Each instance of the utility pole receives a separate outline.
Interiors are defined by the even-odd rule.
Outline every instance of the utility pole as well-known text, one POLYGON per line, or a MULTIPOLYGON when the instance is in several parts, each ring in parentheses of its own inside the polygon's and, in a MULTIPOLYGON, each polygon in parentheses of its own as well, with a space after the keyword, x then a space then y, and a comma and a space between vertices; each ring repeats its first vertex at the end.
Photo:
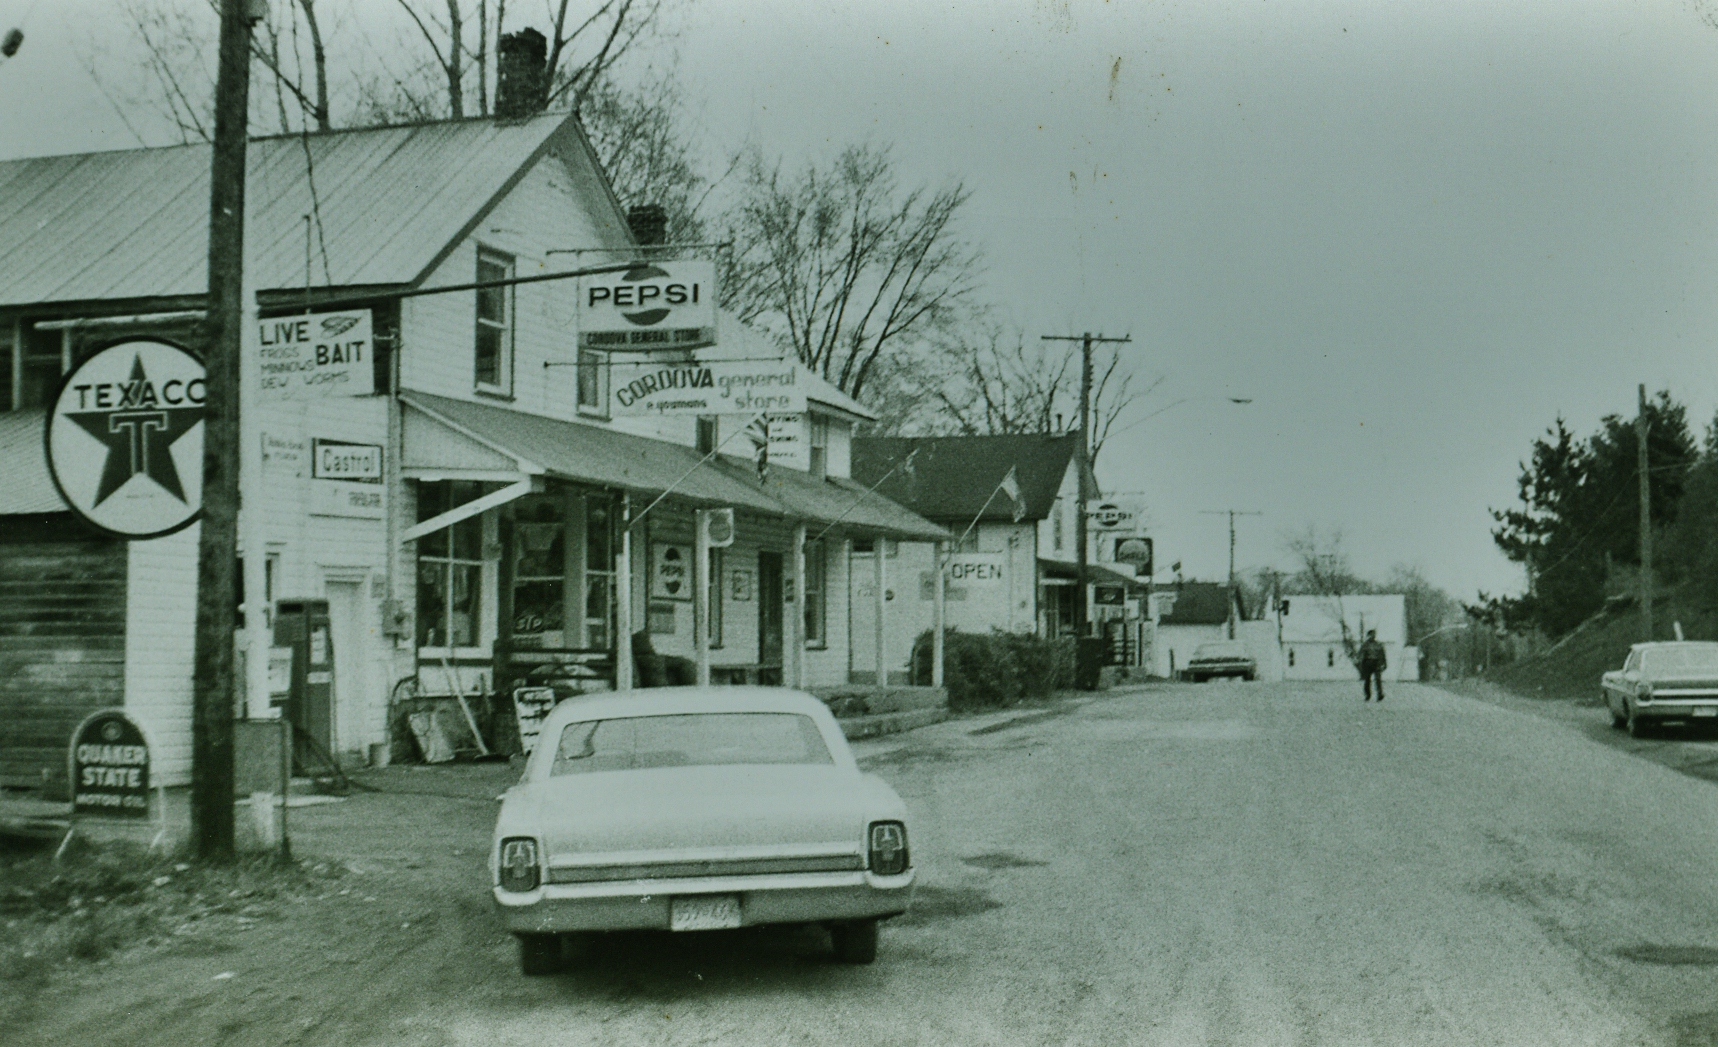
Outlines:
POLYGON ((1262 512, 1227 509, 1201 511, 1201 515, 1224 515, 1228 516, 1229 544, 1228 584, 1230 594, 1230 608, 1228 624, 1228 639, 1234 639, 1236 635, 1233 607, 1236 584, 1236 538, 1235 517, 1240 516, 1262 516, 1262 512))
POLYGON ((1082 336, 1040 336, 1043 341, 1079 341, 1082 345, 1082 362, 1080 396, 1080 429, 1077 449, 1079 473, 1078 478, 1079 504, 1077 508, 1076 528, 1078 597, 1075 602, 1075 621, 1076 635, 1083 638, 1090 634, 1089 602, 1090 598, 1087 506, 1096 493, 1092 490, 1090 452, 1091 429, 1090 421, 1092 374, 1092 348, 1094 344, 1125 344, 1131 342, 1131 337, 1110 338, 1085 332, 1082 336))
MULTIPOLYGON (((222 0, 210 189, 206 401, 203 473, 203 508, 198 551, 198 580, 193 679, 191 831, 199 857, 224 861, 234 854, 234 765, 233 732, 234 670, 233 615, 235 608, 239 462, 239 387, 249 70, 253 0, 222 0)), ((258 592, 247 595, 252 602, 265 598, 258 592)))
POLYGON ((1644 383, 1638 386, 1638 410, 1635 428, 1637 443, 1637 470, 1639 477, 1639 553, 1640 557, 1639 590, 1643 641, 1652 642, 1654 635, 1654 617, 1653 602, 1654 590, 1651 523, 1650 467, 1648 440, 1650 428, 1646 413, 1647 402, 1644 383))

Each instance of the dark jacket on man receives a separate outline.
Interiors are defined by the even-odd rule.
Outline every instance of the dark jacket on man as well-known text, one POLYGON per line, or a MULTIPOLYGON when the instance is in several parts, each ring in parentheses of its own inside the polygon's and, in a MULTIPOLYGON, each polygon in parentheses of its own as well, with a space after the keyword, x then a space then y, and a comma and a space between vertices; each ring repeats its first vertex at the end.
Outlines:
POLYGON ((1363 642, 1359 650, 1358 665, 1363 674, 1382 671, 1388 667, 1384 645, 1375 639, 1370 638, 1363 642))

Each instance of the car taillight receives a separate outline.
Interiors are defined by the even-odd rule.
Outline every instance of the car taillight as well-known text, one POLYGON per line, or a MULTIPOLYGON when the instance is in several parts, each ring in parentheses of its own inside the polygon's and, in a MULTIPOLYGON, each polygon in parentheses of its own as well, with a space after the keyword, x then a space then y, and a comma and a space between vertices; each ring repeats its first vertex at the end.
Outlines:
POLYGON ((502 842, 500 852, 500 884, 503 889, 515 892, 525 892, 537 889, 541 880, 535 840, 528 838, 509 838, 502 842))
POLYGON ((901 822, 873 822, 869 830, 869 868, 874 874, 888 876, 899 875, 907 870, 909 862, 908 842, 905 827, 901 822))

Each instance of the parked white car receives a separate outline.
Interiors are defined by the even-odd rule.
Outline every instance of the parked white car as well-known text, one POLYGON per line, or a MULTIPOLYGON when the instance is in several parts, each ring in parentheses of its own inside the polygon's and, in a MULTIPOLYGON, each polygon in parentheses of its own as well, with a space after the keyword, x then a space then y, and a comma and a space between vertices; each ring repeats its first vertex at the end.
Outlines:
POLYGON ((558 968, 563 936, 571 932, 646 929, 693 931, 773 924, 822 924, 828 926, 838 960, 871 963, 877 950, 878 921, 907 911, 914 884, 906 808, 890 785, 860 770, 836 721, 820 700, 800 692, 776 688, 714 687, 639 690, 566 699, 548 715, 520 782, 504 795, 490 856, 494 900, 508 930, 518 937, 521 968, 529 976, 558 968))
POLYGON ((1696 723, 1709 721, 1718 725, 1718 642, 1677 641, 1634 644, 1621 669, 1602 674, 1602 693, 1615 727, 1626 727, 1631 735, 1642 736, 1653 726, 1673 721, 1696 723))

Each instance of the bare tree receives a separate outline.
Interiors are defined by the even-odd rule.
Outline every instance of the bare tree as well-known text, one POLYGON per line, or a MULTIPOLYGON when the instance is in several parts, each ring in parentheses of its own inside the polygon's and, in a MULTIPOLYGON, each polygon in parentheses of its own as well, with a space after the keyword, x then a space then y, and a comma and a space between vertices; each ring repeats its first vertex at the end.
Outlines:
POLYGON ((934 190, 924 186, 901 192, 888 147, 865 145, 846 148, 827 169, 812 165, 792 174, 754 152, 747 158, 739 201, 731 213, 733 248, 723 283, 723 304, 791 346, 803 363, 847 393, 861 399, 881 358, 921 350, 946 328, 975 292, 980 254, 959 235, 955 220, 970 194, 959 181, 934 190))
MULTIPOLYGON (((317 0, 284 0, 271 6, 253 39, 253 58, 269 78, 269 90, 254 92, 254 121, 278 124, 281 131, 424 120, 489 113, 495 43, 509 26, 507 0, 394 0, 393 7, 344 10, 330 23, 317 0)), ((109 61, 107 55, 87 53, 84 63, 123 117, 141 111, 160 119, 180 141, 207 140, 212 132, 213 51, 217 19, 214 0, 122 0, 120 15, 142 60, 109 61)), ((633 47, 656 32, 665 0, 548 0, 550 101, 576 109, 633 47)))
POLYGON ((1303 531, 1285 536, 1284 544, 1296 562, 1297 570, 1285 583, 1285 591, 1322 597, 1333 603, 1335 623, 1339 626, 1343 645, 1350 660, 1357 660, 1359 641, 1350 630, 1343 605, 1343 596, 1373 592, 1375 587, 1354 573, 1344 546, 1343 535, 1339 529, 1321 533, 1315 526, 1310 525, 1303 531))
POLYGON ((697 136, 687 125, 683 94, 671 73, 656 73, 629 87, 608 76, 593 84, 579 110, 585 128, 620 200, 627 205, 650 203, 662 206, 668 215, 667 236, 670 243, 705 242, 708 232, 704 209, 712 191, 732 173, 740 159, 732 159, 723 175, 708 177, 699 156, 697 136))
MULTIPOLYGON (((1064 432, 1078 423, 1081 350, 1071 343, 1028 339, 1023 331, 982 318, 941 342, 933 359, 942 380, 930 382, 931 393, 947 423, 936 427, 962 435, 1064 432)), ((1091 457, 1095 467, 1109 438, 1132 409, 1159 389, 1165 379, 1160 375, 1138 389, 1117 345, 1095 347, 1092 411, 1091 457)))

